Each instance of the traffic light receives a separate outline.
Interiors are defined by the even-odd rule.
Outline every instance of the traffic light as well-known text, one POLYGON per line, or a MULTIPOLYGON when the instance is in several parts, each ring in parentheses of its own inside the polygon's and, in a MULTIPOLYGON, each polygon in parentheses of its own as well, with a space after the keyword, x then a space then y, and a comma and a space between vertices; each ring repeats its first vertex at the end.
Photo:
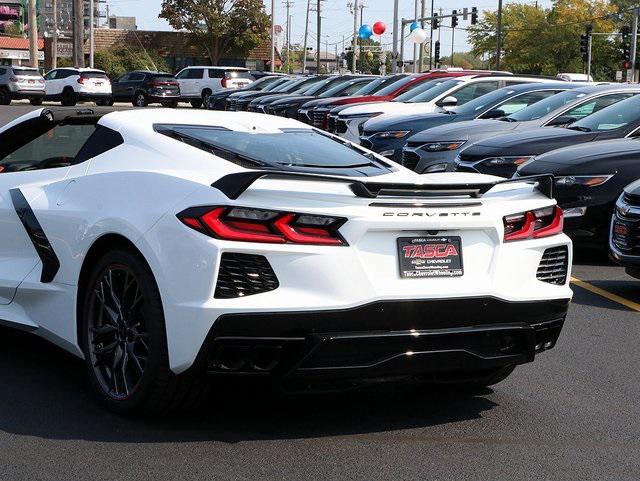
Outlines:
POLYGON ((458 25, 457 10, 452 10, 451 25, 452 28, 454 28, 458 25))
POLYGON ((432 29, 435 30, 439 28, 439 21, 438 14, 436 13, 434 13, 432 19, 432 29))
POLYGON ((434 63, 436 66, 439 65, 440 61, 440 42, 441 41, 437 40, 434 45, 434 63))
POLYGON ((478 22, 478 12, 476 7, 472 7, 471 12, 471 25, 476 25, 478 22))
POLYGON ((588 59, 588 45, 589 39, 587 35, 586 34, 582 34, 580 38, 580 53, 581 51, 583 61, 586 62, 588 59))
POLYGON ((622 40, 622 51, 623 61, 625 64, 630 63, 631 57, 631 48, 630 33, 630 29, 628 26, 624 26, 621 28, 622 40))

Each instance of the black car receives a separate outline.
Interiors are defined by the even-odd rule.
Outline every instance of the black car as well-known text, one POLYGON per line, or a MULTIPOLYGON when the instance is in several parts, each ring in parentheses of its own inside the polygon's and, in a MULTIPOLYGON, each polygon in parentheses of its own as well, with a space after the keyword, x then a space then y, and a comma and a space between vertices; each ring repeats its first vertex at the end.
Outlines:
POLYGON ((427 129, 408 138, 406 148, 407 158, 402 160, 406 167, 421 173, 428 171, 441 171, 453 164, 461 150, 475 143, 495 136, 538 129, 544 126, 562 127, 579 120, 610 105, 640 93, 640 87, 636 85, 615 85, 590 86, 575 88, 554 95, 510 115, 497 119, 480 119, 450 123, 427 129))
POLYGON ((341 84, 356 77, 349 75, 340 76, 333 75, 331 76, 325 76, 319 81, 309 86, 303 90, 299 90, 293 93, 268 96, 256 99, 249 104, 248 110, 253 112, 266 113, 268 107, 271 103, 286 99, 291 99, 295 97, 304 97, 305 99, 316 98, 339 84, 341 84))
POLYGON ((576 242, 585 246, 606 248, 609 226, 615 203, 626 185, 640 177, 640 139, 618 139, 584 144, 555 150, 539 156, 532 161, 519 168, 516 177, 545 173, 551 173, 556 177, 553 195, 564 210, 565 218, 565 230, 576 242))
POLYGON ((314 77, 302 77, 289 80, 269 90, 265 90, 258 92, 234 92, 226 99, 225 110, 236 111, 247 111, 250 103, 254 100, 263 97, 278 94, 288 94, 300 92, 305 90, 311 86, 323 80, 321 76, 314 77))
POLYGON ((210 110, 225 110, 226 99, 231 95, 240 92, 261 92, 268 91, 290 80, 290 77, 279 76, 263 76, 246 86, 239 89, 222 89, 211 94, 209 97, 208 103, 205 107, 210 110))
MULTIPOLYGON (((619 264, 625 267, 625 271, 632 277, 640 279, 640 180, 636 180, 624 188, 616 203, 610 231, 609 246, 610 257, 619 264)), ((637 149, 636 162, 640 162, 640 150, 637 149)), ((640 179, 640 170, 635 176, 640 179)))
POLYGON ((520 165, 525 164, 536 156, 559 148, 609 139, 618 139, 637 136, 640 130, 640 96, 635 96, 616 103, 569 125, 565 128, 553 128, 545 127, 529 131, 493 137, 476 143, 462 150, 454 166, 456 171, 477 172, 504 177, 511 177, 520 165))
POLYGON ((126 102, 130 101, 135 107, 144 107, 151 103, 160 103, 166 106, 175 107, 180 97, 180 90, 178 82, 172 74, 164 72, 152 71, 145 71, 139 70, 126 73, 112 82, 112 100, 116 102, 126 102))
MULTIPOLYGON (((364 124, 363 134, 360 138, 361 145, 380 154, 398 162, 402 162, 403 148, 411 136, 421 131, 441 125, 476 119, 493 119, 507 116, 555 94, 577 86, 566 82, 550 82, 546 83, 526 83, 504 87, 477 98, 457 108, 440 112, 375 117, 364 124)), ((432 168, 429 172, 439 170, 432 168)), ((446 167, 438 169, 444 171, 446 167)))
POLYGON ((311 100, 340 97, 347 97, 356 94, 363 88, 376 79, 373 77, 363 77, 359 78, 355 77, 336 84, 331 88, 316 96, 311 95, 289 96, 283 99, 271 102, 266 109, 265 113, 282 116, 290 118, 298 118, 298 112, 301 106, 311 100))

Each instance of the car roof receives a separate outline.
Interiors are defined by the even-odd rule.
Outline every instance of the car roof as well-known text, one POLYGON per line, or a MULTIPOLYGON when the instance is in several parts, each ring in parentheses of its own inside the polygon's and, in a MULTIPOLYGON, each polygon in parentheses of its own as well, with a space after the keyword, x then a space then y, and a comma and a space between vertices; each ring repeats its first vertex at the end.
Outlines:
POLYGON ((580 88, 580 84, 569 82, 557 80, 558 81, 550 81, 528 82, 512 85, 506 86, 501 89, 508 89, 516 92, 520 91, 535 90, 536 88, 541 89, 553 89, 557 88, 568 89, 576 89, 580 88))
POLYGON ((229 69, 245 71, 249 72, 249 69, 248 69, 244 67, 226 66, 202 66, 198 65, 200 66, 188 66, 183 68, 182 70, 187 69, 197 69, 195 68, 204 69, 217 69, 224 70, 229 69))

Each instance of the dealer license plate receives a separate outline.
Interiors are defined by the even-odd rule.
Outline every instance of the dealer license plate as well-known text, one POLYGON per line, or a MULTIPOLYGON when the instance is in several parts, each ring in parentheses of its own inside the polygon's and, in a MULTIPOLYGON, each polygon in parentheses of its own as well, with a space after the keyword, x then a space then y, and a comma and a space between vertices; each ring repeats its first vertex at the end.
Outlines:
POLYGON ((403 237, 397 239, 399 260, 400 274, 402 278, 441 277, 458 277, 463 275, 461 240, 460 236, 446 236, 444 237, 403 237))

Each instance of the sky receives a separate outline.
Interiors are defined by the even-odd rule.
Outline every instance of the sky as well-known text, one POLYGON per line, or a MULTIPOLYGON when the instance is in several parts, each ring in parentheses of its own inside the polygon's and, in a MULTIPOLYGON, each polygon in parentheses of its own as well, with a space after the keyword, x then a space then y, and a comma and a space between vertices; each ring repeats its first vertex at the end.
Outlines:
MULTIPOLYGON (((346 4, 354 0, 322 0, 322 13, 323 21, 322 44, 329 43, 329 51, 333 53, 336 43, 341 52, 343 37, 349 39, 353 31, 353 17, 346 4)), ((171 30, 170 26, 165 20, 157 18, 161 8, 161 0, 107 0, 111 14, 137 17, 138 28, 142 30, 171 30)), ((383 43, 390 44, 392 40, 393 12, 393 0, 364 0, 363 23, 371 25, 379 20, 387 24, 387 31, 382 39, 383 43)), ((465 8, 477 7, 479 11, 497 9, 497 0, 467 0, 434 0, 435 11, 442 7, 446 15, 453 9, 460 11, 465 8)), ((302 43, 304 35, 304 28, 307 0, 291 0, 292 4, 291 13, 292 43, 302 43)), ((441 56, 450 55, 452 42, 450 28, 440 28, 441 56)), ((453 44, 456 52, 470 50, 464 30, 456 30, 453 44)), ((414 0, 399 0, 400 18, 414 18, 414 0)), ((276 22, 284 27, 286 23, 286 11, 283 0, 276 0, 276 22)), ((316 32, 316 22, 314 16, 309 22, 310 42, 315 46, 316 32)), ((513 0, 505 3, 535 3, 535 0, 513 0)), ((412 52, 412 45, 408 39, 405 48, 407 52, 412 52)), ((267 12, 270 12, 271 0, 265 0, 267 12)), ((550 5, 550 0, 541 0, 539 4, 546 6, 550 5)), ((459 27, 465 27, 469 23, 460 20, 459 27)), ((430 1, 426 0, 428 16, 430 8, 430 1)), ((449 25, 450 20, 443 20, 443 25, 449 25)), ((317 0, 310 0, 314 5, 317 0)))

